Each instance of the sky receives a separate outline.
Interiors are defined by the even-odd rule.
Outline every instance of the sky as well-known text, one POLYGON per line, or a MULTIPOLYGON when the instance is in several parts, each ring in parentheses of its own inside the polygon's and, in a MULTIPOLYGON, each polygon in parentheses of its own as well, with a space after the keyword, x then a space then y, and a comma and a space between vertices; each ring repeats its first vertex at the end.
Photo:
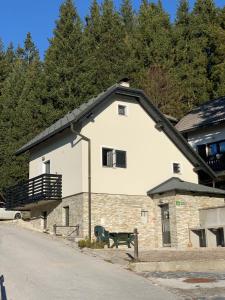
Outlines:
MULTIPOLYGON (((15 47, 19 44, 22 46, 27 33, 27 32, 31 32, 34 41, 40 52, 42 58, 43 58, 45 51, 48 47, 48 38, 52 37, 52 32, 55 25, 55 21, 58 17, 60 4, 64 1, 62 0, 0 0, 0 37, 3 41, 4 45, 7 46, 12 41, 15 47)), ((76 6, 81 17, 84 18, 88 13, 92 0, 74 0, 76 6)), ((178 0, 162 0, 165 9, 170 14, 172 19, 174 19, 178 2, 178 0)), ((141 0, 132 0, 135 11, 138 10, 141 0)), ((221 7, 225 5, 225 0, 215 0, 216 4, 221 7)), ((118 8, 123 0, 114 0, 115 6, 118 8)), ((190 4, 193 6, 194 0, 190 0, 190 4)))

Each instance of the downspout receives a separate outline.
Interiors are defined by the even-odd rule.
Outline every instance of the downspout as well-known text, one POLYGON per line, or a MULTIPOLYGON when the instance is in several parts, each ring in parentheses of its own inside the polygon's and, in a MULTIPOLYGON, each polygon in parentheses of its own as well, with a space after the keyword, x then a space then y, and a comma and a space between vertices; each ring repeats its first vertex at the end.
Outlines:
POLYGON ((91 239, 91 231, 92 233, 91 226, 91 201, 92 203, 91 194, 91 139, 87 137, 75 130, 74 125, 74 123, 71 123, 70 126, 71 131, 75 134, 79 136, 88 143, 88 237, 90 241, 91 239))

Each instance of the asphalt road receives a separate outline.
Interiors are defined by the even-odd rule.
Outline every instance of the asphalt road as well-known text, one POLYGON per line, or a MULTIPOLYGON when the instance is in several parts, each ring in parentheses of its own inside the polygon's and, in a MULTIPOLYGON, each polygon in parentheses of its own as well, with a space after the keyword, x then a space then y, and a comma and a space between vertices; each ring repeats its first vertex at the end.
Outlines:
POLYGON ((70 300, 130 300, 177 300, 176 296, 157 286, 152 285, 148 280, 129 271, 123 269, 117 265, 114 265, 81 253, 59 241, 43 234, 18 227, 16 225, 0 222, 0 276, 4 275, 4 283, 2 287, 2 300, 70 300))

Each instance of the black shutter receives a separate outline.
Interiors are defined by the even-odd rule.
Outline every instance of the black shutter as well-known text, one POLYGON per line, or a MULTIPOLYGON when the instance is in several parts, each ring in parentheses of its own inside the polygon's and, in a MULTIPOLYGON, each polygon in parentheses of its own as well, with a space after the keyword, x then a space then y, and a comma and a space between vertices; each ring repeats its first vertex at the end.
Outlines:
POLYGON ((115 151, 116 153, 116 167, 122 168, 126 168, 126 151, 117 150, 115 151))

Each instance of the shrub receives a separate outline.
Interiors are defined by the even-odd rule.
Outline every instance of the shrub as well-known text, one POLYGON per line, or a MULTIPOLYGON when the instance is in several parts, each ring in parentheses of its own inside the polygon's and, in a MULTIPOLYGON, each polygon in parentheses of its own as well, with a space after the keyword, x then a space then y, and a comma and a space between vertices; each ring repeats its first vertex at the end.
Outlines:
POLYGON ((104 243, 102 242, 100 242, 93 240, 92 241, 86 238, 87 239, 85 239, 78 241, 78 244, 79 248, 83 249, 83 248, 87 247, 85 248, 98 249, 103 249, 104 247, 104 243))

